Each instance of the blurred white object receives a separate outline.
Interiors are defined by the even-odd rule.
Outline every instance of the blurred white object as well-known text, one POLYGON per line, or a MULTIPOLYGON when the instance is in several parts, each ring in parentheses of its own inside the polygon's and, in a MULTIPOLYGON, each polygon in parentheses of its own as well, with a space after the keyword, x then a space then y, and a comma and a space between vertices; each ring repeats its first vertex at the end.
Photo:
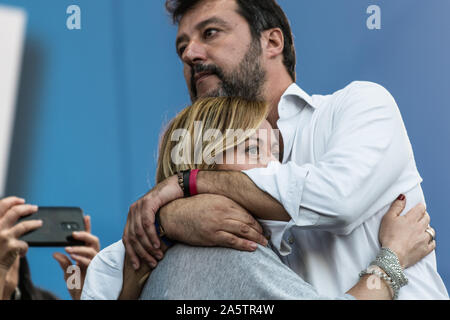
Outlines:
POLYGON ((0 196, 4 194, 7 175, 9 153, 12 137, 12 131, 14 122, 15 108, 22 56, 23 47, 26 23, 26 14, 23 10, 11 7, 4 6, 0 6, 0 196))

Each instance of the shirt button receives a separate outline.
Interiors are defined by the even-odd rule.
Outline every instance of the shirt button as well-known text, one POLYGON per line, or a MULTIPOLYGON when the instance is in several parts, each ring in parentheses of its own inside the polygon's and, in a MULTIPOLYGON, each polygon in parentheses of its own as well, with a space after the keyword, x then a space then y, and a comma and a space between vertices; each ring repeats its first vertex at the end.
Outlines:
POLYGON ((292 244, 294 243, 294 239, 291 235, 288 240, 289 244, 293 245, 292 244))

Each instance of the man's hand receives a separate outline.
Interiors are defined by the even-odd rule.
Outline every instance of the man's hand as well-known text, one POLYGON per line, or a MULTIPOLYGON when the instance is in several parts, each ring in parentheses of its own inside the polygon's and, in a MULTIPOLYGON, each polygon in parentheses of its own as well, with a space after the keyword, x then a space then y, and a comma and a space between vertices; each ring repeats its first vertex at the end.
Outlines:
MULTIPOLYGON (((85 246, 66 247, 65 250, 76 263, 76 265, 80 267, 81 275, 81 288, 67 289, 74 300, 80 300, 82 290, 88 267, 91 261, 100 250, 100 243, 98 237, 91 234, 91 223, 90 216, 84 216, 84 219, 86 227, 86 231, 76 232, 72 235, 74 239, 85 242, 85 246)), ((63 271, 65 282, 70 275, 67 271, 68 267, 72 265, 71 260, 65 255, 61 253, 54 253, 53 256, 59 263, 63 271)))
POLYGON ((183 192, 181 188, 178 184, 177 176, 172 176, 157 185, 143 197, 133 204, 130 208, 122 240, 134 269, 138 270, 140 266, 140 259, 142 259, 152 268, 156 267, 157 263, 157 259, 162 259, 163 253, 161 249, 161 244, 155 226, 155 216, 157 211, 163 206, 172 201, 183 197, 183 192))
POLYGON ((177 200, 160 209, 160 215, 161 223, 169 238, 188 244, 198 246, 212 246, 227 247, 243 251, 255 251, 258 243, 265 246, 269 243, 264 236, 262 227, 248 211, 232 200, 220 195, 205 194, 201 194, 190 198, 177 200))

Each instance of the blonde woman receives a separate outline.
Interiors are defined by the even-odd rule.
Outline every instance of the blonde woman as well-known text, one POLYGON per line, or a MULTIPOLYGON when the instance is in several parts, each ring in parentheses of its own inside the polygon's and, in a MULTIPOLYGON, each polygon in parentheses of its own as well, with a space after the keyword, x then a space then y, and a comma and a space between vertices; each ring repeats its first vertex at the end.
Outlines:
MULTIPOLYGON (((140 296, 144 299, 325 299, 317 291, 281 262, 266 239, 261 239, 265 246, 259 244, 252 253, 217 247, 197 247, 194 242, 189 245, 176 244, 167 251, 167 245, 162 243, 162 250, 167 252, 155 270, 143 264, 136 273, 125 255, 125 248, 120 241, 101 251, 90 264, 81 299, 136 299, 140 296)), ((270 161, 277 161, 278 149, 276 135, 266 120, 267 106, 264 102, 248 101, 238 98, 209 98, 200 100, 177 115, 168 126, 161 140, 156 177, 157 183, 176 178, 177 173, 188 169, 215 170, 245 170, 257 167, 266 167, 270 161)), ((383 219, 379 235, 382 246, 390 249, 383 249, 399 267, 398 271, 386 270, 375 264, 370 270, 363 271, 359 282, 339 299, 391 299, 398 294, 399 286, 393 280, 392 276, 402 279, 402 269, 411 266, 433 250, 435 243, 423 238, 422 230, 429 224, 429 217, 423 206, 417 206, 404 216, 399 216, 405 206, 405 196, 399 196, 383 219), (378 280, 379 286, 367 286, 367 280, 378 280)), ((264 228, 265 236, 269 238, 271 228, 276 228, 277 223, 269 210, 257 217, 264 228)), ((164 190, 166 203, 184 196, 181 184, 178 189, 164 190)), ((256 226, 244 231, 256 233, 262 232, 256 226)), ((235 210, 245 210, 237 206, 235 210)), ((233 213, 226 212, 231 218, 233 213)))

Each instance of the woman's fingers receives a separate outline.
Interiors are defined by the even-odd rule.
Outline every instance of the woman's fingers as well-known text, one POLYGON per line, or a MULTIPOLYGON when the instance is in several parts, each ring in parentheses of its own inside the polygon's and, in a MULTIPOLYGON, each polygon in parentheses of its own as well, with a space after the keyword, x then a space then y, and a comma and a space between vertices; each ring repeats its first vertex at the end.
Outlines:
POLYGON ((38 207, 34 205, 23 204, 14 206, 7 211, 3 218, 4 223, 4 227, 9 228, 15 225, 19 218, 23 217, 28 216, 38 211, 38 207))
POLYGON ((426 208, 424 204, 422 203, 420 203, 414 207, 405 214, 405 217, 412 220, 413 221, 417 221, 421 220, 424 216, 426 212, 426 208))
POLYGON ((100 243, 99 238, 86 231, 79 231, 77 232, 73 232, 72 234, 73 238, 77 240, 82 241, 86 244, 86 246, 93 248, 98 252, 100 251, 100 243))
POLYGON ((86 232, 91 233, 91 217, 88 215, 86 215, 82 218, 84 219, 86 232))
POLYGON ((406 198, 404 195, 400 195, 392 204, 388 212, 387 212, 385 216, 389 218, 389 217, 393 217, 398 216, 402 213, 405 208, 406 204, 406 198))
POLYGON ((14 206, 22 204, 26 203, 25 202, 25 200, 21 198, 15 197, 6 197, 8 198, 1 199, 0 202, 0 218, 2 218, 6 213, 6 212, 14 206))
POLYGON ((92 260, 86 257, 75 254, 70 254, 70 256, 75 262, 76 260, 77 265, 81 268, 86 270, 88 267, 91 261, 92 260))
POLYGON ((23 235, 29 232, 39 228, 43 225, 43 221, 41 220, 27 220, 29 221, 24 221, 20 223, 19 223, 10 229, 10 231, 14 238, 18 239, 19 238, 23 235))
POLYGON ((64 274, 64 278, 67 279, 68 276, 67 271, 70 265, 71 267, 72 263, 69 258, 65 255, 61 253, 57 252, 56 251, 53 255, 54 259, 58 262, 64 274))
POLYGON ((91 247, 81 246, 79 247, 66 247, 65 249, 68 254, 74 254, 86 257, 92 259, 93 259, 98 252, 93 248, 91 247))

